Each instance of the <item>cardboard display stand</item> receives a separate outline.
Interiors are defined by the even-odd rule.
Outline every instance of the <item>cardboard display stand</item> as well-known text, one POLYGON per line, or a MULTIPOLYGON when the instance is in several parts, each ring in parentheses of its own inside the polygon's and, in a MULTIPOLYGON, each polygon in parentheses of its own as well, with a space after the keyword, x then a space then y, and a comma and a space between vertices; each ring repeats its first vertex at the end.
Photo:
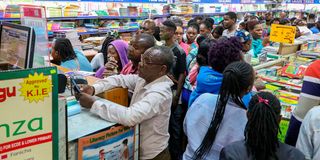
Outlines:
POLYGON ((19 159, 50 160, 54 160, 59 159, 59 147, 58 104, 57 81, 57 69, 54 67, 50 67, 44 68, 8 71, 0 72, 0 159, 19 159))

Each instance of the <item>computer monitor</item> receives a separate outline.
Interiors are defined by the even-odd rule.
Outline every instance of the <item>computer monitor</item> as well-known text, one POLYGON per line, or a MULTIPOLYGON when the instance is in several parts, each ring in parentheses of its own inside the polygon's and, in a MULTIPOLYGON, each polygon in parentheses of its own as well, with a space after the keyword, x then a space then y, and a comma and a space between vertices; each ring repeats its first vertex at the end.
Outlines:
POLYGON ((15 24, 4 22, 0 24, 0 69, 2 70, 19 69, 23 69, 32 68, 33 62, 34 49, 35 41, 35 35, 34 30, 30 27, 23 26, 15 24))

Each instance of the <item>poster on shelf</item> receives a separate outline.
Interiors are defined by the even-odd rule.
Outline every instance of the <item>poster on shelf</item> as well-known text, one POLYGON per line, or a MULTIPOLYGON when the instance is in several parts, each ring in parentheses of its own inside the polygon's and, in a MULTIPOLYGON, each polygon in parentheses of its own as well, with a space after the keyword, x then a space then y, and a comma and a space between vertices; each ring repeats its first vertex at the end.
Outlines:
POLYGON ((296 27, 294 26, 290 26, 282 25, 272 24, 271 26, 270 41, 275 42, 285 43, 292 44, 294 43, 296 31, 296 27))
POLYGON ((34 29, 36 37, 35 41, 34 58, 33 63, 34 61, 33 67, 38 67, 49 66, 49 63, 46 64, 45 58, 46 56, 48 57, 49 56, 48 43, 47 22, 45 8, 44 6, 23 5, 20 7, 21 17, 21 23, 22 25, 31 27, 34 29))
POLYGON ((135 131, 135 127, 131 127, 117 126, 118 127, 113 127, 107 130, 88 136, 78 139, 78 160, 95 160, 99 159, 104 160, 104 159, 109 160, 137 160, 137 155, 138 153, 136 149, 137 148, 136 144, 135 131))
POLYGON ((59 143, 58 134, 59 129, 58 122, 58 104, 57 81, 57 69, 54 67, 43 68, 20 70, 4 71, 0 72, 0 159, 45 160, 56 160, 59 156, 59 143))

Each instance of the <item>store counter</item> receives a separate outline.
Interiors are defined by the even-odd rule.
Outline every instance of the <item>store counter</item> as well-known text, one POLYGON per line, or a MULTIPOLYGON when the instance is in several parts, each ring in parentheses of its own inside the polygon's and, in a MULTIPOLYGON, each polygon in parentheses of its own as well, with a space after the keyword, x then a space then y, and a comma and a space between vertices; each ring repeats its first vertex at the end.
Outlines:
MULTIPOLYGON (((78 142, 79 138, 80 138, 90 135, 99 131, 106 130, 117 124, 107 121, 92 113, 91 113, 89 109, 82 108, 80 113, 76 115, 69 117, 68 118, 68 160, 77 160, 78 158, 78 142)), ((121 105, 119 105, 107 100, 99 98, 101 100, 105 101, 105 103, 112 103, 119 106, 121 105)))
MULTIPOLYGON (((61 133, 60 140, 60 159, 63 160, 67 158, 69 160, 75 160, 79 159, 78 156, 78 140, 86 136, 96 133, 100 131, 107 130, 114 126, 118 125, 118 124, 107 121, 94 114, 90 112, 90 110, 85 108, 81 108, 81 112, 72 116, 66 118, 62 114, 67 115, 62 109, 59 114, 61 115, 59 120, 61 129, 66 128, 64 124, 67 124, 67 131, 62 130, 65 134, 61 133), (68 157, 64 154, 62 154, 67 152, 68 157), (66 136, 67 134, 67 142, 65 142, 66 136)), ((111 103, 116 106, 128 106, 128 89, 124 88, 115 88, 104 92, 100 94, 96 98, 105 102, 103 103, 111 103)), ((69 94, 67 89, 66 92, 60 97, 59 102, 59 106, 65 106, 66 102, 66 98, 71 96, 70 91, 69 94)), ((89 85, 91 85, 100 79, 92 76, 86 76, 86 81, 87 79, 89 85)), ((64 68, 60 66, 57 66, 60 71, 64 72, 68 72, 69 70, 64 68)))

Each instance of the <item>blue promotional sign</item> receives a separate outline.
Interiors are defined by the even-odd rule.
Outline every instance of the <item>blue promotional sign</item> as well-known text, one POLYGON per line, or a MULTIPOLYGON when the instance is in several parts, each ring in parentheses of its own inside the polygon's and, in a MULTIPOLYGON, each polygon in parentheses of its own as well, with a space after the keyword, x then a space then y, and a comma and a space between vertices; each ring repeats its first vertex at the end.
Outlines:
POLYGON ((239 4, 240 2, 240 0, 194 0, 191 2, 196 3, 210 3, 225 4, 239 4))
POLYGON ((304 4, 304 0, 286 0, 286 3, 301 4, 304 4))
POLYGON ((37 1, 64 1, 73 2, 71 1, 76 2, 116 2, 131 3, 167 3, 167 0, 34 0, 37 1))

